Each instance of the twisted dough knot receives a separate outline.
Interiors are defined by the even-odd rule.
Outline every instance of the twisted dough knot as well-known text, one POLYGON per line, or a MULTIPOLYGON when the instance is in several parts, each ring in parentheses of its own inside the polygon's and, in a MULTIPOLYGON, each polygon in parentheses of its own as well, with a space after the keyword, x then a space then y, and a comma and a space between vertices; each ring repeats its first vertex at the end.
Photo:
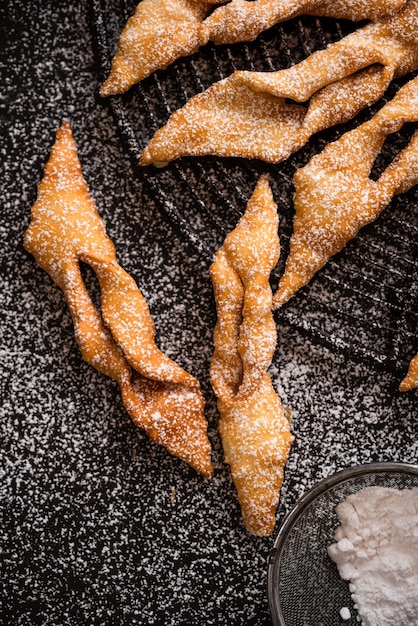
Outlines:
POLYGON ((230 466, 245 524, 249 531, 258 535, 268 535, 274 530, 275 512, 283 479, 284 467, 293 438, 279 398, 267 373, 276 345, 276 329, 271 310, 272 294, 269 282, 270 273, 276 264, 279 256, 278 222, 277 211, 267 179, 263 177, 259 181, 243 216, 233 232, 228 235, 223 245, 216 254, 210 272, 213 283, 218 318, 214 332, 214 352, 210 368, 211 383, 217 397, 220 416, 219 427, 226 461, 230 466))
POLYGON ((73 319, 76 337, 84 359, 99 371, 116 380, 120 386, 124 405, 135 423, 146 431, 150 438, 164 446, 172 454, 184 460, 205 476, 211 476, 210 444, 206 434, 207 426, 203 413, 204 403, 198 381, 159 350, 154 341, 155 329, 147 304, 133 279, 117 263, 114 244, 107 235, 102 221, 83 177, 70 124, 65 122, 59 130, 38 191, 38 197, 32 209, 30 225, 25 234, 25 247, 63 291, 73 319), (95 307, 88 293, 82 278, 79 265, 80 260, 90 266, 98 277, 101 293, 101 314, 95 307))
POLYGON ((361 228, 375 220, 395 195, 405 192, 418 183, 418 130, 413 136, 409 143, 390 164, 377 181, 370 179, 370 172, 387 136, 397 131, 407 122, 416 122, 418 118, 418 76, 401 88, 393 99, 379 110, 375 116, 355 129, 346 133, 337 141, 327 146, 322 153, 314 156, 306 166, 297 171, 294 178, 295 192, 294 200, 295 214, 289 252, 284 272, 273 300, 274 308, 279 308, 300 288, 308 283, 316 272, 335 254, 342 250, 346 243, 356 235, 361 228))

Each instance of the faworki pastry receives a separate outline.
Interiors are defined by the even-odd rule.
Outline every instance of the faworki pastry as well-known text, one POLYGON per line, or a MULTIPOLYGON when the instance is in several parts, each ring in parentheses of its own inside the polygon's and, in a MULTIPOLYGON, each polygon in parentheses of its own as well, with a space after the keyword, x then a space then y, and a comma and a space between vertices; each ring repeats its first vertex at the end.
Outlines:
POLYGON ((399 391, 409 391, 418 388, 418 354, 411 359, 409 366, 408 371, 405 377, 401 382, 399 386, 399 391))
POLYGON ((385 1, 377 0, 366 2, 362 0, 234 0, 216 8, 203 23, 210 40, 216 44, 229 44, 238 42, 254 40, 261 32, 281 22, 303 15, 344 19, 355 21, 366 20, 378 20, 395 14, 406 4, 406 0, 385 1))
POLYGON ((360 0, 258 0, 251 2, 236 0, 224 5, 223 0, 142 0, 137 6, 134 14, 130 17, 121 33, 109 75, 99 91, 102 97, 126 92, 131 86, 140 81, 158 69, 164 69, 179 57, 193 54, 198 48, 210 40, 217 44, 222 44, 253 39, 262 31, 277 23, 302 14, 342 18, 354 20, 377 19, 393 14, 403 6, 406 0, 372 0, 368 2, 360 0), (223 5, 216 9, 217 4, 223 5))
POLYGON ((201 28, 201 22, 215 2, 205 2, 201 0, 141 0, 137 6, 134 13, 127 22, 121 33, 108 77, 100 89, 100 95, 107 96, 126 92, 131 86, 140 81, 159 68, 163 69, 173 62, 176 58, 192 54, 208 40, 201 28))
POLYGON ((238 71, 192 98, 180 109, 172 114, 165 126, 157 131, 141 155, 140 164, 165 163, 182 156, 201 156, 209 154, 227 157, 257 158, 274 163, 280 162, 302 147, 314 133, 350 119, 362 109, 380 98, 393 78, 405 75, 418 67, 418 0, 412 0, 394 17, 375 23, 371 23, 312 55, 293 67, 275 72, 260 72, 238 71))
POLYGON ((108 375, 119 383, 125 407, 136 425, 144 429, 151 439, 161 444, 172 454, 184 460, 205 476, 212 476, 211 452, 204 412, 204 402, 198 381, 159 350, 154 341, 155 329, 147 304, 133 279, 117 263, 114 244, 108 236, 83 176, 70 124, 66 121, 58 131, 31 214, 31 222, 26 232, 24 242, 25 248, 34 255, 37 262, 51 277, 63 291, 73 319, 76 337, 84 359, 102 373, 108 375), (93 269, 99 281, 101 293, 101 314, 90 298, 80 272, 79 262, 83 262, 93 269))
POLYGON ((418 130, 412 137, 409 144, 402 150, 376 181, 370 178, 370 172, 387 136, 398 131, 405 123, 418 121, 418 77, 409 82, 397 92, 396 96, 368 121, 351 131, 346 133, 337 141, 326 146, 322 153, 314 156, 307 165, 297 171, 294 177, 295 194, 294 198, 295 214, 289 252, 284 272, 273 300, 274 308, 280 307, 300 288, 308 283, 312 277, 331 257, 342 249, 358 232, 364 226, 374 221, 390 201, 393 195, 405 192, 418 183, 418 130))
POLYGON ((243 216, 217 252, 210 268, 218 317, 214 332, 214 352, 210 368, 210 380, 217 398, 220 417, 219 426, 225 458, 230 467, 245 525, 248 531, 261 536, 268 535, 274 530, 276 509, 283 480, 284 468, 293 438, 279 398, 273 387, 268 370, 276 345, 276 329, 271 310, 272 294, 269 282, 270 274, 277 262, 279 254, 278 223, 277 209, 267 179, 263 176, 259 181, 243 216))

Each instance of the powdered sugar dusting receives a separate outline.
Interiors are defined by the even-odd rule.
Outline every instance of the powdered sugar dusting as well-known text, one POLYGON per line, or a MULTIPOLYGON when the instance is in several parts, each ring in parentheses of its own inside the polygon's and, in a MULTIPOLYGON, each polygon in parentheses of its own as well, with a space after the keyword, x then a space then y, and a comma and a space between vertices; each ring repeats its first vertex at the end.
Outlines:
POLYGON ((117 263, 114 245, 107 235, 82 173, 70 124, 65 121, 57 132, 56 140, 45 168, 44 176, 39 186, 37 199, 31 210, 31 221, 24 238, 25 247, 63 290, 74 322, 75 334, 85 360, 119 383, 126 408, 137 425, 145 429, 152 438, 206 476, 211 476, 213 471, 210 458, 210 445, 206 435, 206 424, 203 413, 204 403, 197 380, 177 365, 158 349, 154 341, 154 325, 146 302, 134 281, 117 263), (79 261, 83 261, 94 270, 99 281, 101 293, 101 314, 89 297, 80 272, 79 261), (157 422, 149 417, 159 407, 164 420, 157 422))
MULTIPOLYGON (((142 624, 176 626, 204 625, 266 626, 270 624, 266 595, 266 569, 273 538, 256 538, 245 531, 230 474, 224 462, 217 426, 218 416, 208 374, 216 315, 208 267, 162 215, 158 205, 127 156, 109 109, 94 97, 99 87, 86 3, 54 3, 54 7, 21 1, 9 3, 6 34, 7 62, 4 67, 7 114, 3 119, 7 129, 0 149, 4 163, 0 307, 1 311, 0 429, 2 440, 1 536, 3 577, 2 622, 23 626, 29 624, 142 624), (153 442, 132 422, 122 403, 117 384, 82 361, 68 309, 61 291, 23 248, 23 235, 56 131, 64 118, 71 120, 84 175, 118 252, 118 261, 140 285, 155 322, 158 346, 200 381, 205 396, 216 474, 208 482, 153 442)), ((416 392, 398 394, 399 377, 369 365, 357 364, 307 340, 284 319, 280 323, 277 349, 269 372, 284 404, 293 408, 292 428, 295 438, 287 464, 277 516, 280 520, 297 498, 318 479, 348 465, 380 459, 414 461, 417 457, 415 422, 416 392)), ((290 190, 283 179, 271 180, 283 225, 291 223, 290 190)), ((407 224, 415 224, 414 196, 410 193, 392 203, 390 213, 407 224)), ((231 163, 230 170, 245 193, 239 207, 242 213, 255 183, 250 171, 231 163)), ((223 192, 218 163, 208 162, 196 187, 206 194, 208 178, 216 179, 223 192)), ((212 210, 233 226, 238 217, 219 199, 212 210)), ((185 195, 175 196, 185 215, 197 215, 196 203, 185 195)), ((93 272, 82 265, 83 276, 95 302, 98 291, 93 272)), ((288 308, 311 316, 315 309, 299 296, 288 308)), ((330 271, 352 268, 353 259, 349 250, 330 271)), ((144 140, 149 129, 141 116, 137 126, 144 140)), ((325 291, 325 281, 316 281, 315 292, 325 291)), ((371 277, 379 270, 373 265, 363 269, 371 277)), ((375 243, 372 230, 365 241, 370 247, 375 243)))
POLYGON ((339 0, 339 1, 288 0, 280 3, 262 0, 251 2, 236 0, 220 7, 211 14, 214 5, 223 3, 219 0, 142 0, 126 23, 120 35, 109 76, 101 88, 101 95, 106 96, 126 92, 130 87, 148 76, 157 69, 164 69, 179 57, 191 55, 202 45, 210 41, 221 44, 252 40, 261 32, 276 24, 301 14, 323 15, 353 20, 378 19, 394 13, 402 7, 406 0, 376 0, 372 2, 339 0))
POLYGON ((271 0, 256 0, 252 2, 245 0, 234 0, 216 9, 203 23, 210 33, 210 39, 218 44, 223 44, 254 40, 260 33, 276 24, 303 14, 321 16, 325 16, 359 21, 367 19, 376 20, 395 13, 401 9, 405 3, 404 0, 375 1, 371 2, 363 0, 350 1, 342 0, 335 1, 289 0, 283 0, 279 3, 271 0))
POLYGON ((342 136, 338 141, 328 145, 323 152, 313 157, 306 166, 296 172, 294 179, 296 193, 294 198, 295 210, 294 226, 284 273, 281 277, 274 301, 276 307, 282 306, 299 288, 307 284, 320 268, 366 225, 374 221, 387 205, 394 194, 406 191, 418 183, 418 133, 414 134, 410 142, 375 182, 370 177, 370 171, 387 135, 398 131, 404 123, 418 121, 418 77, 402 87, 392 101, 387 104, 369 121, 342 136))
POLYGON ((219 427, 226 460, 231 469, 246 527, 252 533, 263 536, 271 534, 275 524, 275 512, 283 479, 283 470, 293 438, 279 398, 274 390, 267 371, 276 346, 276 329, 272 314, 272 292, 269 283, 270 275, 279 258, 278 220, 277 211, 267 179, 260 178, 248 203, 244 214, 233 231, 229 233, 223 245, 216 253, 210 272, 213 284, 218 317, 214 332, 214 352, 211 363, 211 383, 217 396, 220 415, 219 427))

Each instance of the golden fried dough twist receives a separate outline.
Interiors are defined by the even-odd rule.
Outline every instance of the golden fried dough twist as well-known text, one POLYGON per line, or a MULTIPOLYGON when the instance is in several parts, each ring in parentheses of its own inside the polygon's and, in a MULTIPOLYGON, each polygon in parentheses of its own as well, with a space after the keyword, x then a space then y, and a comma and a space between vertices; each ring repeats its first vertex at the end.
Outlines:
POLYGON ((270 364, 276 346, 276 329, 271 311, 272 295, 268 279, 279 257, 278 222, 277 211, 267 179, 263 177, 259 181, 243 216, 216 254, 210 272, 213 284, 218 318, 214 332, 214 352, 210 368, 211 383, 217 397, 220 416, 219 427, 226 461, 230 466, 246 528, 251 532, 261 536, 271 534, 275 524, 275 512, 283 479, 284 467, 293 438, 279 398, 273 387, 267 368, 270 364))
POLYGON ((418 354, 411 359, 409 366, 408 371, 405 377, 401 382, 399 386, 399 391, 409 391, 418 388, 418 354))
POLYGON ((413 136, 409 144, 386 169, 377 181, 372 180, 369 176, 375 160, 387 136, 399 130, 404 123, 418 121, 418 76, 400 89, 395 97, 368 121, 351 131, 346 133, 337 141, 326 146, 322 153, 314 156, 305 167, 298 170, 294 176, 295 194, 294 198, 295 214, 289 252, 284 272, 273 300, 274 308, 280 307, 301 287, 307 284, 319 269, 367 224, 375 220, 395 194, 403 193, 418 182, 418 130, 413 136))
POLYGON ((176 59, 194 53, 199 47, 207 42, 207 34, 202 30, 201 23, 211 6, 221 0, 140 0, 133 15, 127 22, 121 34, 108 78, 101 87, 100 92, 101 96, 107 96, 125 92, 132 86, 158 69, 164 69, 176 59))
POLYGON ((378 19, 396 12, 404 5, 406 0, 372 0, 368 2, 360 0, 258 0, 251 2, 235 0, 220 7, 205 19, 216 4, 223 4, 223 0, 142 0, 137 6, 133 15, 127 22, 121 34, 108 78, 102 86, 100 92, 102 97, 125 92, 133 85, 149 75, 157 69, 163 69, 180 57, 193 54, 198 48, 211 40, 218 44, 254 39, 260 32, 276 23, 303 14, 344 18, 353 20, 378 19))
POLYGON ((141 155, 140 164, 165 163, 182 156, 200 156, 208 154, 262 159, 269 162, 280 162, 304 145, 313 134, 351 118, 363 108, 380 98, 393 78, 402 76, 418 67, 418 0, 412 0, 392 18, 365 26, 323 50, 315 52, 302 62, 288 69, 275 72, 256 72, 238 71, 190 99, 184 107, 173 113, 164 127, 157 131, 141 155), (309 100, 309 106, 287 102, 286 98, 300 103, 309 100))
POLYGON ((155 328, 147 305, 134 280, 117 264, 114 244, 108 236, 82 173, 76 146, 69 123, 65 122, 59 130, 38 191, 38 197, 32 209, 30 225, 25 234, 24 247, 34 255, 37 262, 51 277, 63 291, 73 319, 76 337, 84 359, 98 370, 116 380, 120 386, 124 404, 135 424, 144 429, 153 440, 163 445, 172 454, 184 460, 207 477, 212 474, 210 443, 207 437, 207 424, 203 414, 204 404, 198 381, 159 350, 154 341, 155 328), (80 261, 90 266, 98 277, 101 293, 101 314, 96 308, 90 298, 82 278, 79 265, 80 261))
POLYGON ((405 5, 406 0, 397 0, 388 2, 379 0, 368 2, 361 0, 234 0, 216 9, 203 23, 208 33, 208 38, 216 44, 230 44, 238 42, 253 40, 263 31, 281 22, 303 15, 321 16, 340 19, 348 19, 354 21, 367 20, 376 20, 393 15, 405 5))

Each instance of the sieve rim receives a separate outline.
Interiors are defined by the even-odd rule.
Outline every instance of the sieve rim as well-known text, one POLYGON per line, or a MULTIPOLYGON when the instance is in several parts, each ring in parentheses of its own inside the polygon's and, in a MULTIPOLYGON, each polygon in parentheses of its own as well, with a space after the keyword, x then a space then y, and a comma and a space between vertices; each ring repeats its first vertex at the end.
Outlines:
POLYGON ((268 568, 267 585, 267 592, 270 614, 274 626, 286 626, 286 622, 282 612, 281 605, 276 583, 278 581, 281 569, 281 557, 289 535, 298 519, 312 502, 320 495, 339 485, 356 477, 374 474, 396 473, 418 477, 418 464, 402 462, 373 462, 353 466, 338 471, 322 479, 316 483, 298 499, 283 520, 270 553, 268 568))

